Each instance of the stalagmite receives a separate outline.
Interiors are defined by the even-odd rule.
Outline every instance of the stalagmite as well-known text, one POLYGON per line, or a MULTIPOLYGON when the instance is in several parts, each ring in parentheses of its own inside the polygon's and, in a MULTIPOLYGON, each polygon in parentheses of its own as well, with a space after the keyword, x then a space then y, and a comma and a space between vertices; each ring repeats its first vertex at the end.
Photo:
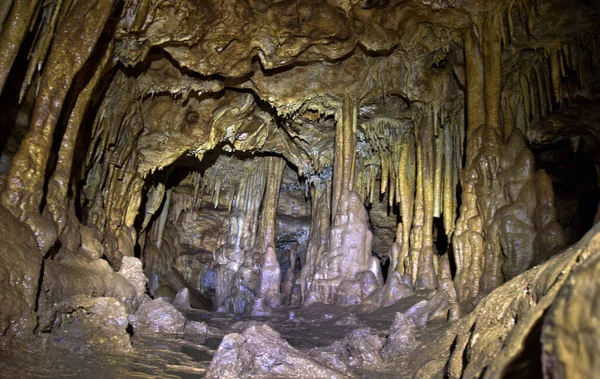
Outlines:
POLYGON ((311 289, 315 273, 317 266, 321 259, 322 255, 328 248, 329 243, 330 215, 332 206, 331 201, 331 186, 330 182, 325 183, 318 179, 311 185, 311 196, 310 194, 312 214, 308 245, 305 262, 302 262, 301 277, 301 288, 303 300, 306 300, 311 289))
POLYGON ((271 310, 279 308, 281 301, 280 284, 281 286, 281 271, 274 248, 270 245, 265 251, 262 261, 261 267, 259 296, 253 306, 252 313, 254 315, 264 315, 269 314, 271 310))

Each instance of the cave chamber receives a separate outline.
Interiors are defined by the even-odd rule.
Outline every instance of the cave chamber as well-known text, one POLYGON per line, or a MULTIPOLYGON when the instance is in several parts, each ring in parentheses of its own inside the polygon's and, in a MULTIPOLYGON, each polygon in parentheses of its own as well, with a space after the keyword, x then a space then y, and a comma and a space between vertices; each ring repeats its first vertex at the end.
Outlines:
POLYGON ((0 368, 13 377, 97 376, 120 377, 331 377, 591 377, 600 374, 598 307, 600 264, 600 161, 599 3, 591 0, 242 0, 132 0, 72 1, 6 0, 0 6, 0 210, 0 368))

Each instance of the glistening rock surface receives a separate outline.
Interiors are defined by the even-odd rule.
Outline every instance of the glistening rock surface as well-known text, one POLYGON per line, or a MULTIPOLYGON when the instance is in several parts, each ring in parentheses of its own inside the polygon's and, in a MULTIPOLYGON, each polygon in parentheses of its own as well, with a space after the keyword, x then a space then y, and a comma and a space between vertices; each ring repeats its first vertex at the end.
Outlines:
MULTIPOLYGON (((105 323, 118 351, 128 350, 123 319, 133 322, 133 349, 112 364, 146 375, 203 374, 224 332, 248 330, 225 338, 209 374, 264 376, 272 369, 284 376, 398 376, 441 377, 585 375, 597 368, 593 355, 596 333, 577 333, 596 327, 596 236, 591 234, 569 249, 600 219, 600 28, 599 2, 586 0, 138 0, 71 1, 5 0, 0 5, 0 285, 0 336, 0 343, 59 343, 89 357, 96 352, 84 340, 98 342, 94 331, 105 323), (162 366, 134 360, 154 355, 162 366), (269 322, 281 335, 256 323, 269 322)), ((38 369, 32 362, 17 367, 38 369)))

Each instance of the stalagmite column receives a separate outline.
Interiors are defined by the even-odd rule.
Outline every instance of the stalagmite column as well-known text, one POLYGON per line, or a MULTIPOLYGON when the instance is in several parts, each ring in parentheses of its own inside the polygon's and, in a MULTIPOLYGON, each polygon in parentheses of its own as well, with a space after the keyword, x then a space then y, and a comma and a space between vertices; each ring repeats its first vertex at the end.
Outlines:
POLYGON ((466 78, 467 94, 467 131, 466 135, 467 145, 466 150, 467 162, 471 161, 476 154, 475 138, 474 133, 476 129, 485 124, 484 83, 484 77, 483 62, 481 56, 478 40, 473 31, 470 27, 465 33, 465 39, 464 43, 465 51, 466 78))
POLYGON ((29 130, 13 160, 6 188, 2 195, 2 203, 14 214, 22 219, 38 211, 43 193, 44 172, 52 144, 54 130, 61 112, 62 106, 74 78, 90 56, 112 12, 115 0, 90 2, 76 2, 58 28, 41 78, 39 94, 35 103, 29 130))
POLYGON ((424 163, 423 150, 420 135, 420 129, 424 126, 422 125, 415 129, 416 151, 416 181, 414 207, 414 214, 412 226, 410 233, 409 265, 407 274, 411 276, 414 285, 417 277, 420 256, 423 245, 424 209, 423 177, 424 171, 423 167, 424 163))
POLYGON ((6 20, 2 25, 2 29, 0 35, 0 93, 2 92, 13 63, 21 46, 21 44, 29 28, 33 18, 36 13, 35 11, 39 4, 39 0, 14 0, 12 6, 6 20))
POLYGON ((431 113, 428 113, 419 129, 419 135, 421 154, 421 162, 420 166, 421 174, 421 189, 423 205, 422 211, 421 250, 416 261, 417 272, 413 272, 413 278, 415 281, 415 286, 419 288, 435 288, 437 285, 437 275, 434 268, 433 255, 433 235, 434 189, 435 155, 433 149, 434 143, 433 138, 433 129, 434 125, 431 113))
POLYGON ((330 224, 330 216, 331 182, 318 179, 312 183, 310 196, 311 200, 312 219, 310 228, 307 252, 305 261, 301 262, 302 266, 301 271, 301 284, 302 298, 305 299, 311 288, 315 272, 317 265, 320 260, 323 253, 329 248, 330 224))
POLYGON ((277 206, 279 197, 279 193, 282 181, 285 162, 282 158, 274 157, 268 157, 268 166, 265 191, 263 199, 260 223, 258 231, 260 242, 259 248, 264 252, 269 247, 275 248, 275 226, 277 206))
POLYGON ((398 224, 398 228, 403 230, 397 232, 397 237, 401 237, 401 241, 397 240, 401 245, 399 256, 396 269, 403 276, 408 268, 409 263, 407 259, 409 252, 409 242, 413 219, 415 196, 415 187, 416 151, 414 137, 410 133, 402 149, 399 168, 400 184, 401 210, 402 222, 398 224))
POLYGON ((354 184, 354 179, 356 144, 356 134, 357 110, 349 95, 345 95, 342 111, 341 122, 339 120, 336 127, 335 156, 333 178, 333 183, 332 220, 334 219, 337 213, 341 197, 343 193, 353 190, 354 184))
POLYGON ((93 77, 80 94, 68 120, 59 151, 55 169, 48 183, 47 197, 47 208, 49 209, 58 225, 59 235, 64 228, 66 220, 66 204, 74 152, 79 129, 87 110, 93 92, 102 76, 105 67, 112 55, 112 47, 107 50, 103 59, 93 77))
POLYGON ((267 304, 272 308, 276 308, 280 305, 281 301, 280 291, 281 277, 280 265, 277 259, 276 253, 274 247, 268 247, 264 255, 261 272, 261 279, 260 296, 264 298, 267 304))

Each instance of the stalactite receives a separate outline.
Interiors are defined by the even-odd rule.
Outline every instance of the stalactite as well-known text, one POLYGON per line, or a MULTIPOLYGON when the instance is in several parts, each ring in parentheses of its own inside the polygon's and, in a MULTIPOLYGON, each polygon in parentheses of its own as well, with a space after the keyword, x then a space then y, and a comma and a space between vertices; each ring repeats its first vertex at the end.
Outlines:
POLYGON ((557 103, 562 101, 561 86, 561 76, 562 78, 561 70, 563 73, 565 68, 561 69, 560 49, 556 49, 551 52, 551 69, 552 85, 554 92, 554 99, 557 103))
POLYGON ((343 133, 343 180, 342 184, 343 192, 353 190, 354 184, 355 155, 356 151, 356 123, 357 111, 355 106, 349 96, 345 95, 344 100, 342 121, 343 133))
POLYGON ((528 128, 530 124, 532 119, 531 102, 531 95, 529 91, 529 86, 528 81, 523 75, 520 79, 521 90, 523 95, 523 107, 525 112, 526 122, 526 127, 528 128))
POLYGON ((375 201, 376 199, 376 183, 377 177, 376 168, 372 166, 370 168, 370 178, 369 197, 371 202, 375 201))
POLYGON ((47 63, 41 78, 40 93, 36 101, 29 130, 13 160, 7 185, 2 195, 2 202, 15 216, 24 217, 38 211, 42 196, 45 169, 53 139, 53 133, 65 99, 74 77, 88 59, 101 33, 108 18, 112 12, 114 0, 100 2, 77 2, 58 28, 47 63))
POLYGON ((337 206, 342 193, 343 173, 343 152, 344 136, 342 123, 343 121, 342 117, 338 114, 336 118, 335 138, 333 172, 332 184, 333 188, 332 207, 331 217, 334 218, 337 213, 337 206))
POLYGON ((160 182, 149 189, 145 206, 145 216, 144 220, 142 224, 142 230, 145 230, 149 223, 152 217, 160 207, 163 202, 166 189, 164 184, 160 182))
POLYGON ((67 214, 66 204, 74 152, 78 133, 94 90, 102 76, 105 68, 112 55, 112 48, 108 48, 94 75, 80 94, 72 111, 68 120, 59 151, 55 169, 48 183, 46 199, 46 205, 52 214, 55 221, 57 222, 59 234, 63 231, 66 221, 65 219, 67 214))
POLYGON ((382 194, 386 193, 388 187, 389 173, 388 163, 386 155, 383 153, 380 154, 381 164, 381 180, 380 193, 382 194))
POLYGON ((482 32, 483 44, 484 77, 485 111, 485 123, 487 127, 493 129, 503 137, 503 132, 501 128, 500 117, 501 83, 501 48, 499 28, 497 16, 494 14, 485 21, 482 32))
POLYGON ((434 188, 435 163, 434 144, 434 114, 428 114, 424 117, 423 124, 419 129, 419 146, 421 150, 420 174, 421 178, 422 208, 421 244, 421 250, 418 255, 417 271, 413 275, 415 282, 415 286, 419 288, 427 288, 431 289, 437 287, 437 275, 434 268, 433 233, 434 188))
POLYGON ((442 131, 438 136, 434 138, 435 142, 435 158, 434 181, 434 191, 433 198, 434 202, 433 209, 433 217, 439 218, 442 210, 442 203, 443 196, 442 192, 443 174, 444 160, 445 134, 444 130, 450 128, 447 124, 442 131))
POLYGON ((28 32, 30 25, 34 20, 35 14, 40 2, 39 0, 13 0, 12 5, 5 21, 2 25, 0 36, 0 92, 2 92, 12 66, 27 32, 28 32))
POLYGON ((396 174, 391 164, 391 158, 389 162, 388 161, 389 175, 390 179, 389 180, 389 187, 390 187, 388 195, 388 207, 392 208, 395 202, 396 192, 397 192, 396 183, 396 174))
MULTIPOLYGON (((52 39, 54 38, 56 27, 59 21, 59 16, 68 13, 63 9, 63 0, 57 0, 56 2, 44 4, 41 24, 38 28, 35 42, 32 50, 29 55, 29 64, 24 81, 22 84, 18 102, 21 102, 31 82, 34 75, 37 71, 41 71, 46 57, 48 53, 52 39)), ((67 4, 64 8, 68 10, 70 4, 67 4)))
POLYGON ((551 113, 554 107, 553 103, 552 84, 552 75, 550 65, 550 60, 545 58, 542 62, 541 67, 544 79, 544 95, 546 103, 548 107, 548 112, 551 113))
POLYGON ((167 190, 163 207, 159 217, 157 221, 157 233, 156 244, 159 249, 161 248, 165 228, 168 217, 171 199, 172 189, 167 190))
POLYGON ((410 248, 408 257, 410 262, 408 273, 415 284, 417 277, 421 250, 423 247, 423 243, 424 211, 425 203, 424 195, 424 177, 423 179, 425 161, 423 153, 423 149, 419 130, 425 127, 421 125, 415 129, 416 155, 416 181, 414 207, 414 213, 412 227, 410 234, 410 248))
POLYGON ((410 273, 409 251, 410 232, 412 228, 413 222, 416 186, 416 162, 417 156, 416 151, 415 140, 413 134, 409 133, 406 141, 403 145, 398 171, 400 176, 400 185, 401 213, 402 221, 397 227, 402 229, 402 245, 396 269, 400 274, 410 273))
POLYGON ((14 0, 6 0, 0 4, 0 31, 1 31, 4 25, 4 23, 12 7, 13 3, 14 0))
POLYGON ((451 126, 446 126, 443 131, 443 147, 444 151, 443 168, 443 219, 445 232, 450 240, 454 229, 455 202, 455 169, 453 159, 453 146, 454 140, 452 137, 451 126))
POLYGON ((537 92, 539 101, 540 117, 547 117, 547 108, 545 92, 544 87, 544 83, 545 81, 543 76, 542 71, 537 62, 534 66, 534 70, 537 80, 537 92))
POLYGON ((470 27, 465 33, 464 41, 465 55, 467 95, 467 129, 466 136, 467 144, 466 148, 467 162, 472 160, 477 148, 473 145, 476 141, 474 134, 476 129, 485 124, 486 114, 484 99, 484 79, 483 62, 480 51, 478 40, 473 31, 470 27))

